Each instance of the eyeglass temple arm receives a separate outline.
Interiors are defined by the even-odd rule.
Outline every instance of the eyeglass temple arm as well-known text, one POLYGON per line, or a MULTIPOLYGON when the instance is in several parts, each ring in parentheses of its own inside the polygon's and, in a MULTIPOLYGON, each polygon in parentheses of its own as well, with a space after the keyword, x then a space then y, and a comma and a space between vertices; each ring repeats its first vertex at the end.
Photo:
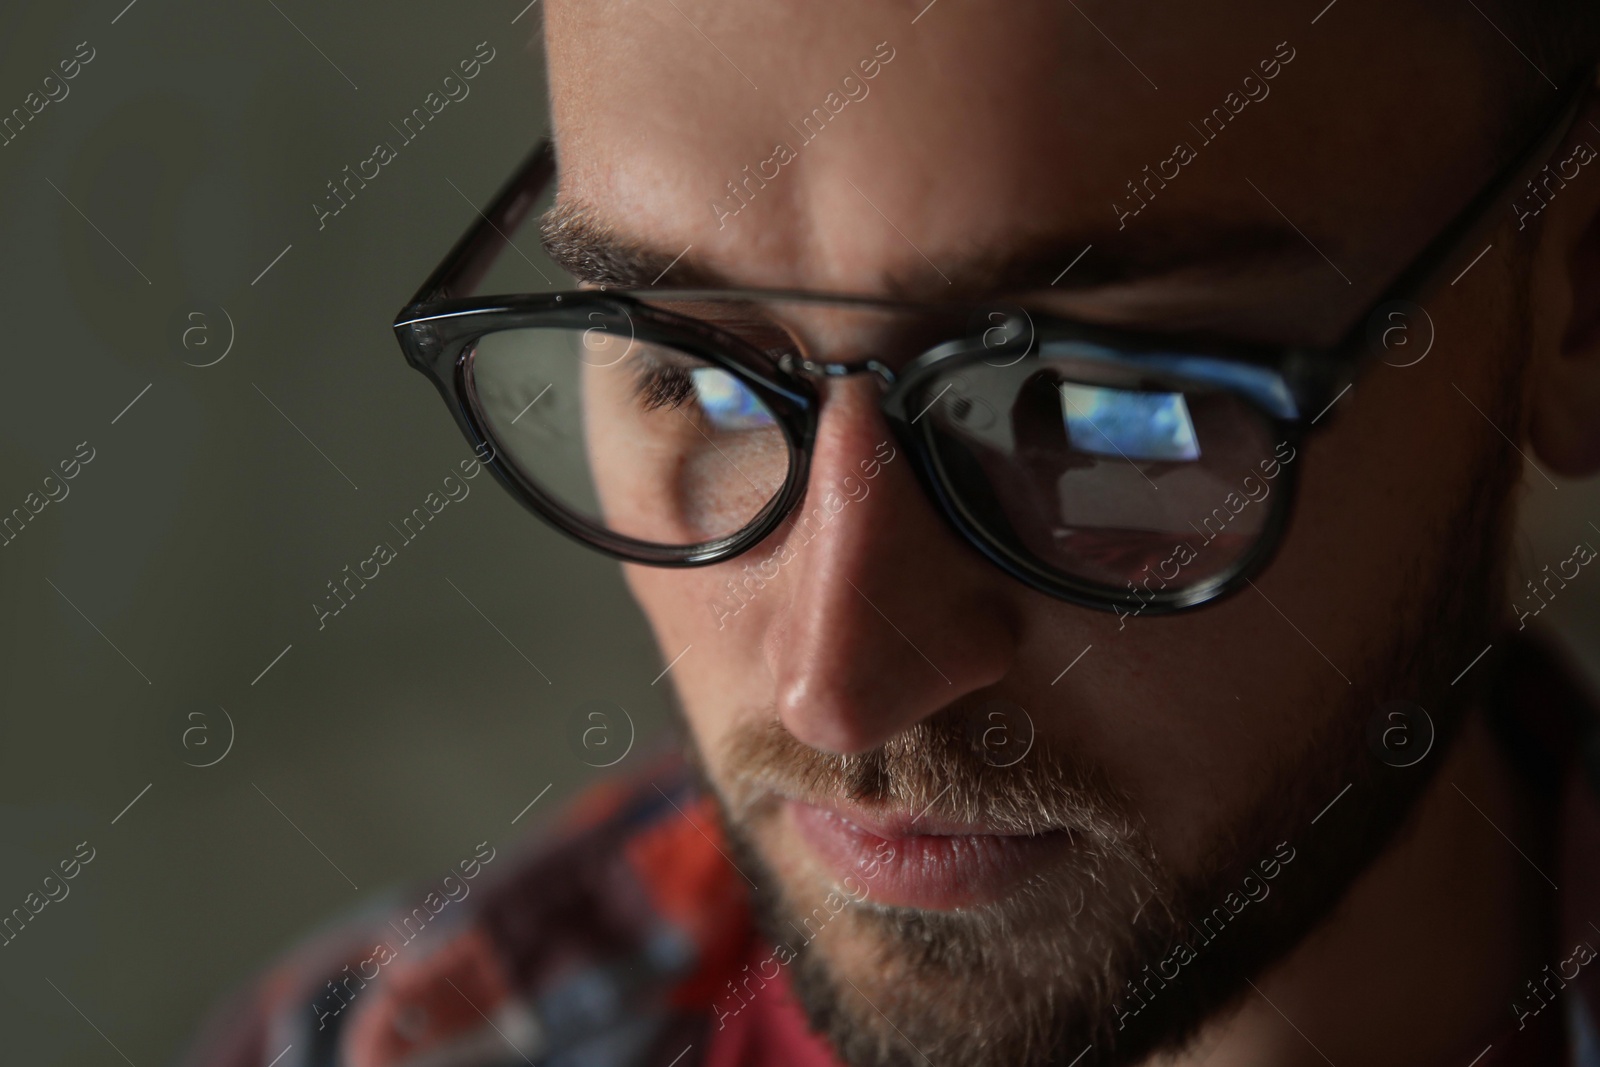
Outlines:
POLYGON ((509 234, 520 225, 543 192, 555 170, 555 157, 552 143, 547 137, 534 148, 414 295, 411 304, 418 304, 472 293, 499 255, 510 242, 509 234))
MULTIPOLYGON (((1482 189, 1445 230, 1399 273, 1374 306, 1398 299, 1421 303, 1441 284, 1448 265, 1477 248, 1503 222, 1496 210, 1522 182, 1536 174, 1570 134, 1587 92, 1600 76, 1600 66, 1589 64, 1575 85, 1568 88, 1552 122, 1541 128, 1523 150, 1506 165, 1482 189)), ((1365 343, 1366 316, 1352 325, 1338 350, 1355 351, 1365 343)))

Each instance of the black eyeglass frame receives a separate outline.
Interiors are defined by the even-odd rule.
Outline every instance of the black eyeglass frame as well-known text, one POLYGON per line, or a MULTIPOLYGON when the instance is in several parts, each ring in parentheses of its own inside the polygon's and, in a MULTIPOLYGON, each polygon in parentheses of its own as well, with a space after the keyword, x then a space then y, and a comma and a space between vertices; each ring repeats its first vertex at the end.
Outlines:
POLYGON ((1325 349, 1256 344, 1101 326, 1029 310, 1030 328, 1020 348, 969 336, 935 344, 894 373, 880 364, 811 363, 796 354, 775 359, 732 331, 656 305, 674 300, 815 302, 900 311, 949 314, 953 306, 892 301, 854 295, 759 289, 669 290, 582 290, 541 294, 462 296, 475 288, 556 173, 554 149, 548 139, 534 149, 393 321, 393 328, 409 363, 435 383, 466 437, 501 484, 535 515, 579 542, 621 560, 665 567, 710 565, 732 559, 769 537, 805 496, 820 407, 815 378, 873 372, 887 384, 880 408, 898 442, 912 458, 917 479, 961 537, 997 566, 1035 590, 1084 607, 1117 612, 1137 603, 1139 613, 1162 614, 1200 606, 1235 591, 1266 565, 1280 544, 1292 510, 1297 466, 1284 465, 1270 513, 1250 548, 1226 570, 1193 587, 1122 592, 1056 572, 974 516, 949 484, 925 429, 916 429, 908 404, 934 376, 995 356, 1028 358, 1062 342, 1105 346, 1133 366, 1154 353, 1176 353, 1265 369, 1277 377, 1294 401, 1294 416, 1271 412, 1247 397, 1296 452, 1317 417, 1349 386, 1366 357, 1366 326, 1374 311, 1399 300, 1421 304, 1441 281, 1446 269, 1499 224, 1495 209, 1566 140, 1595 72, 1565 91, 1553 117, 1400 272, 1336 344, 1325 349), (789 467, 782 487, 745 527, 720 539, 691 546, 663 546, 618 534, 567 508, 500 456, 471 384, 471 344, 488 333, 534 327, 595 328, 598 314, 602 329, 686 352, 735 374, 772 413, 789 446, 789 467))

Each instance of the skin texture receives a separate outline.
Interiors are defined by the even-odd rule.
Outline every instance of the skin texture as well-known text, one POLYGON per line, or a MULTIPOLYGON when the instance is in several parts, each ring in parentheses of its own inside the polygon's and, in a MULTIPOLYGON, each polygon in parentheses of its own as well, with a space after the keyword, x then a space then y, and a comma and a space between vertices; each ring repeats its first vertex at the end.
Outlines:
MULTIPOLYGON (((1324 917, 1313 887, 1288 883, 1243 942, 1224 998, 1114 1051, 1106 1034, 1086 1064, 1153 1055, 1166 1064, 1420 1063, 1472 1055, 1512 1020, 1505 1007, 1542 959, 1543 884, 1457 794, 1463 793, 1538 860, 1544 833, 1479 719, 1447 689, 1500 619, 1496 587, 1515 496, 1495 475, 1516 465, 1502 432, 1556 472, 1582 476, 1600 464, 1600 240, 1595 236, 1600 170, 1570 184, 1525 232, 1508 217, 1481 263, 1427 306, 1440 338, 1428 360, 1402 369, 1374 362, 1302 450, 1298 507, 1282 551, 1253 589, 1193 614, 1129 623, 1034 594, 987 563, 945 527, 903 463, 887 462, 868 496, 849 505, 731 620, 712 609, 746 560, 695 570, 625 569, 667 657, 694 646, 671 672, 705 773, 736 812, 752 792, 733 756, 776 728, 817 757, 862 755, 995 697, 1029 709, 1043 751, 1069 755, 1124 805, 1155 883, 1205 886, 1236 877, 1290 833, 1339 903, 1324 917), (1443 738, 1426 765, 1402 781, 1384 777, 1359 738, 1377 701, 1410 698, 1433 710, 1443 738), (1309 819, 1349 780, 1345 828, 1310 837, 1309 819)), ((958 0, 923 6, 550 1, 546 32, 563 201, 664 263, 692 245, 669 279, 939 298, 967 290, 1003 252, 1059 235, 1058 265, 1006 295, 1103 322, 1202 329, 1269 341, 1328 341, 1502 161, 1507 79, 1537 102, 1536 77, 1470 9, 1443 15, 1416 5, 1333 9, 1315 26, 1266 2, 1150 12, 1027 2, 1005 15, 958 0), (730 218, 725 183, 799 138, 786 123, 813 108, 884 41, 895 55, 833 122, 730 218), (1189 130, 1283 42, 1295 56, 1213 143, 1189 130), (1119 230, 1127 183, 1187 138, 1198 157, 1119 230), (1050 280, 1091 243, 1061 286, 1050 280), (1272 237, 1250 253, 1240 234, 1272 237), (1161 270, 1164 244, 1184 261, 1161 270)), ((810 985, 849 980, 910 1028, 936 1063, 943 1035, 918 1023, 915 996, 892 999, 890 935, 859 915, 817 941, 810 985)), ((830 383, 811 475, 813 488, 837 484, 889 438, 868 379, 830 383)), ((751 810, 746 858, 776 880, 776 908, 820 898, 832 880, 783 818, 751 810)), ((866 331, 817 318, 789 323, 831 359, 909 359, 866 331)), ((855 1054, 921 1063, 858 1001, 835 998, 838 1031, 866 1034, 855 1054)), ((1127 871, 1108 885, 1105 923, 1131 922, 1146 889, 1127 871)), ((943 1014, 981 1003, 982 990, 944 984, 943 1014)), ((1065 1064, 1091 1036, 1055 1052, 1065 1064)))

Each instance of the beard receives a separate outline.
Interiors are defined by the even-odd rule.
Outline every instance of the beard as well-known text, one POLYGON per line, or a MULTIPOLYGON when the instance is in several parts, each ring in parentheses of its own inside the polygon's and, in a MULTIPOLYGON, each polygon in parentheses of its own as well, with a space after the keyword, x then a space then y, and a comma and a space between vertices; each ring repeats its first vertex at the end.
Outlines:
MULTIPOLYGON (((720 803, 735 864, 755 876, 754 907, 764 936, 790 950, 784 961, 810 1023, 851 1067, 912 1067, 938 1062, 977 1067, 1116 1067, 1182 1048, 1321 922, 1398 833, 1450 747, 1487 672, 1458 687, 1452 680, 1504 618, 1504 562, 1520 468, 1513 452, 1485 434, 1461 505, 1436 531, 1437 556, 1416 562, 1395 595, 1397 626, 1372 641, 1348 687, 1325 702, 1316 732, 1279 760, 1275 774, 1188 871, 1165 866, 1152 848, 1133 803, 1078 753, 1052 747, 1041 734, 1023 759, 998 767, 976 739, 977 706, 952 705, 864 755, 834 756, 808 748, 774 721, 736 731, 721 754, 726 779, 708 790, 720 803), (862 892, 832 893, 827 911, 810 907, 826 890, 785 881, 760 848, 782 812, 779 798, 844 797, 1021 834, 1066 830, 1073 847, 999 901, 946 910, 888 906, 872 900, 869 874, 862 892), (1367 728, 1380 707, 1400 698, 1429 708, 1439 733, 1431 757, 1401 769, 1377 759, 1367 728)), ((1518 425, 1519 379, 1513 366, 1497 390, 1496 425, 1518 425)))

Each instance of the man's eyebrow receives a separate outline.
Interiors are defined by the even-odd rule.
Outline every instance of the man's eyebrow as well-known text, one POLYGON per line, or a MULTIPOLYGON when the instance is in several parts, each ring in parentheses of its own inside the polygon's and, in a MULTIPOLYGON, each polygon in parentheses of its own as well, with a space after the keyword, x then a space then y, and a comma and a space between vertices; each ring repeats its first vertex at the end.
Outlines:
POLYGON ((580 282, 623 288, 645 288, 659 281, 671 269, 671 287, 732 288, 734 283, 687 257, 687 249, 669 253, 620 234, 615 228, 603 222, 591 208, 579 202, 563 199, 559 200, 538 219, 541 245, 554 263, 580 282))
POLYGON ((1099 231, 1078 230, 1070 234, 1044 234, 1020 240, 996 250, 978 250, 948 271, 948 287, 984 296, 1008 292, 1087 289, 1182 278, 1221 281, 1258 272, 1288 270, 1323 262, 1299 233, 1278 223, 1198 217, 1173 219, 1170 223, 1118 230, 1109 226, 1099 231))
MULTIPOLYGON (((878 289, 887 298, 911 300, 941 299, 980 300, 1010 293, 1077 290, 1177 278, 1221 280, 1255 272, 1288 270, 1322 263, 1303 235, 1277 223, 1192 217, 1157 226, 1076 230, 1069 234, 1036 234, 989 248, 978 247, 945 264, 924 261, 906 271, 883 274, 878 289)), ((686 251, 654 247, 606 223, 595 209, 577 200, 560 200, 539 219, 542 245, 555 263, 580 281, 622 288, 644 288, 657 283, 670 271, 670 287, 736 288, 740 282, 694 260, 686 251)))

